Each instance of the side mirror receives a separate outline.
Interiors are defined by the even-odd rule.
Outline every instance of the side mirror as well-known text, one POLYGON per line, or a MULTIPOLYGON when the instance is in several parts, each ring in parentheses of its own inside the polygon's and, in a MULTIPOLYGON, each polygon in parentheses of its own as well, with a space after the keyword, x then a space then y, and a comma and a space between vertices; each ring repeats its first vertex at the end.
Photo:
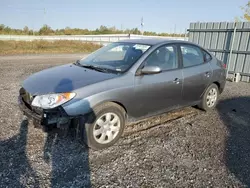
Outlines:
POLYGON ((161 72, 161 68, 157 66, 146 66, 142 68, 141 73, 142 74, 156 74, 161 72))

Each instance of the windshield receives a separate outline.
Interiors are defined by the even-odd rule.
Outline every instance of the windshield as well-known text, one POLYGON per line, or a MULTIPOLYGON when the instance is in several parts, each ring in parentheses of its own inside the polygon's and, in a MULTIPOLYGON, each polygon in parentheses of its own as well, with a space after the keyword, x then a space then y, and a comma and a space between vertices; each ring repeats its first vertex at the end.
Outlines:
POLYGON ((96 51, 91 54, 84 59, 80 60, 80 64, 84 66, 92 66, 100 68, 109 69, 113 71, 120 72, 124 72, 128 70, 150 47, 149 45, 131 43, 119 42, 117 43, 112 43, 104 47, 103 47, 96 51))

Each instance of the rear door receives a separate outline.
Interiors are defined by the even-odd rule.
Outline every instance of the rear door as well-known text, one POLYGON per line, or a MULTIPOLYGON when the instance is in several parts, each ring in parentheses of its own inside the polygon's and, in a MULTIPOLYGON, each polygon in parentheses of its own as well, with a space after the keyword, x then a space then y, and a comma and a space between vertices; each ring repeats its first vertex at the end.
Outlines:
POLYGON ((182 82, 183 84, 182 74, 181 70, 179 66, 179 59, 177 53, 177 46, 173 45, 163 45, 151 53, 148 57, 144 62, 142 66, 157 66, 161 68, 162 72, 156 74, 140 75, 135 76, 135 107, 137 110, 137 117, 148 115, 175 108, 179 106, 182 96, 181 94, 182 90, 182 82))
POLYGON ((182 99, 183 105, 186 105, 194 103, 200 100, 202 96, 203 93, 210 83, 211 81, 212 74, 212 70, 209 63, 209 59, 206 58, 203 50, 200 48, 194 45, 188 44, 182 44, 178 47, 180 47, 182 63, 182 72, 184 80, 183 85, 183 94, 182 99))

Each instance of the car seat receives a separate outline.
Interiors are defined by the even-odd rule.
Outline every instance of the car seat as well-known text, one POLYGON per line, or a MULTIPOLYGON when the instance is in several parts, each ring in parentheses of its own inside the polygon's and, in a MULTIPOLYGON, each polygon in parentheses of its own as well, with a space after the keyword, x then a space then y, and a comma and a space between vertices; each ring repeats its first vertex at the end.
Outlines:
POLYGON ((142 50, 138 49, 136 49, 133 47, 132 47, 128 49, 125 55, 124 60, 126 63, 131 65, 132 64, 137 60, 138 60, 139 57, 143 54, 142 50))
POLYGON ((166 70, 175 68, 174 59, 174 54, 172 52, 165 48, 161 48, 163 49, 160 49, 158 55, 158 59, 159 65, 161 69, 166 70))

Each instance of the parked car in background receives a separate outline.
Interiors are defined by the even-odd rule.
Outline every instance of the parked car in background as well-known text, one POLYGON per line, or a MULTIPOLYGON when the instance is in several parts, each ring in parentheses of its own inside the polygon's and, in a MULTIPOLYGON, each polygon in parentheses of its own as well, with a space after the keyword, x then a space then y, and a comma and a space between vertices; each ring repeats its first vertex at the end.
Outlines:
POLYGON ((35 126, 40 126, 46 129, 57 128, 67 128, 76 124, 82 139, 91 147, 95 149, 100 149, 108 147, 114 144, 121 136, 127 121, 136 120, 187 106, 192 106, 197 105, 204 110, 209 110, 215 107, 219 96, 223 90, 226 82, 226 72, 223 63, 208 51, 197 45, 189 42, 158 39, 139 39, 112 43, 98 50, 87 57, 74 63, 51 68, 34 74, 29 77, 24 81, 20 90, 19 102, 23 113, 32 119, 35 126))

